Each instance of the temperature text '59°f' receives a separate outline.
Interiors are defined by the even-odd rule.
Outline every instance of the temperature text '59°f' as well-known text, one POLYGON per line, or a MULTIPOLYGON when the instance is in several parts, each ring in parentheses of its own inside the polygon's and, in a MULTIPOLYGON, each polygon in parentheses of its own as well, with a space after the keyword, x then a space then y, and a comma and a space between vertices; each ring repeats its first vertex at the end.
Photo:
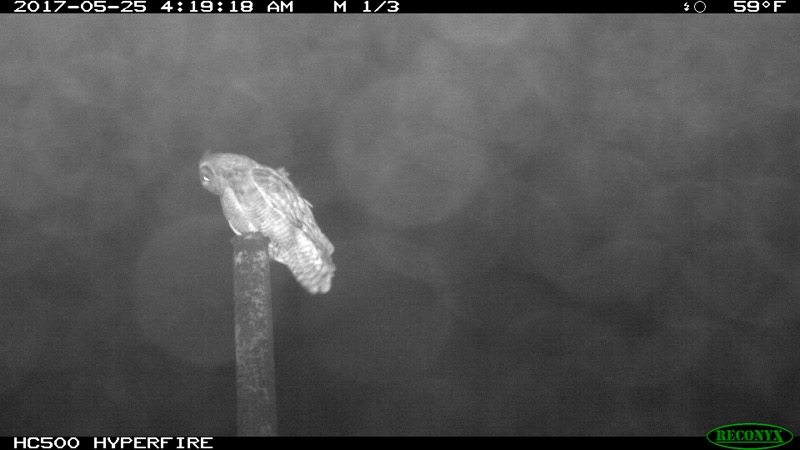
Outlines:
POLYGON ((771 9, 772 11, 777 13, 782 5, 787 2, 784 0, 776 0, 771 2, 767 0, 763 1, 751 0, 734 0, 733 3, 734 12, 761 12, 759 11, 767 12, 771 9))

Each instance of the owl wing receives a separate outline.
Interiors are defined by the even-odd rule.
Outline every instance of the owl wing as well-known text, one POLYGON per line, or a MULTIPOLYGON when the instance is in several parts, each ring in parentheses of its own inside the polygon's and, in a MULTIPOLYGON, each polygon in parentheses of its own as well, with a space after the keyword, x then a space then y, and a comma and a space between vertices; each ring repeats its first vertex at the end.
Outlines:
POLYGON ((303 232, 308 238, 329 255, 334 251, 333 245, 321 231, 318 226, 311 211, 312 205, 301 196, 299 192, 288 178, 288 173, 283 167, 276 170, 260 165, 252 169, 253 180, 261 195, 269 205, 282 215, 295 227, 303 232))

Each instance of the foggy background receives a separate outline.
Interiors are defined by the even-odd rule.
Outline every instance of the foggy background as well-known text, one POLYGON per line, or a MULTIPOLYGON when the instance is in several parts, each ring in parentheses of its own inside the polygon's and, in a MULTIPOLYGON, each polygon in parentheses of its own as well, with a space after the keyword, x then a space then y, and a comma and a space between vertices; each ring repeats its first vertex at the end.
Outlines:
POLYGON ((330 294, 311 297, 278 263, 272 264, 279 432, 288 435, 453 434, 703 435, 713 427, 732 422, 767 422, 800 431, 800 246, 800 19, 776 15, 567 16, 325 15, 148 17, 83 15, 26 17, 5 15, 0 24, 0 435, 231 435, 236 433, 231 232, 217 198, 201 188, 196 164, 204 150, 241 153, 271 167, 286 167, 334 246, 337 269, 330 294))

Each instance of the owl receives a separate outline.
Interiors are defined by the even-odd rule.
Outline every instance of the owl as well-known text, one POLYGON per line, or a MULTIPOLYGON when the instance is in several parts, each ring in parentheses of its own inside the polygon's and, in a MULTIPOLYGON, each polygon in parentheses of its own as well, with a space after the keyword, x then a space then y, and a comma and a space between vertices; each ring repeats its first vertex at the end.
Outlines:
POLYGON ((223 212, 232 230, 238 235, 259 231, 269 238, 269 254, 272 259, 287 266, 300 284, 311 294, 326 293, 330 290, 335 266, 332 261, 333 245, 319 228, 311 211, 311 204, 303 198, 288 177, 288 172, 282 168, 274 169, 264 166, 245 156, 234 154, 214 154, 206 152, 200 160, 199 171, 203 187, 212 193, 220 196, 223 212))

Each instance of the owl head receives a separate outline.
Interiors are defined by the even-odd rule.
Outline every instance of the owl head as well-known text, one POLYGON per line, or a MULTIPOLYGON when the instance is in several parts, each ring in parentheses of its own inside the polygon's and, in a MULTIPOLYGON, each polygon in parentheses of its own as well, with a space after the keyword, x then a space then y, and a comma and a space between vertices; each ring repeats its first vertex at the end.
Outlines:
POLYGON ((207 190, 216 195, 221 195, 229 181, 238 175, 258 165, 251 159, 241 155, 221 153, 211 153, 207 150, 201 158, 199 165, 199 172, 202 185, 207 190))

